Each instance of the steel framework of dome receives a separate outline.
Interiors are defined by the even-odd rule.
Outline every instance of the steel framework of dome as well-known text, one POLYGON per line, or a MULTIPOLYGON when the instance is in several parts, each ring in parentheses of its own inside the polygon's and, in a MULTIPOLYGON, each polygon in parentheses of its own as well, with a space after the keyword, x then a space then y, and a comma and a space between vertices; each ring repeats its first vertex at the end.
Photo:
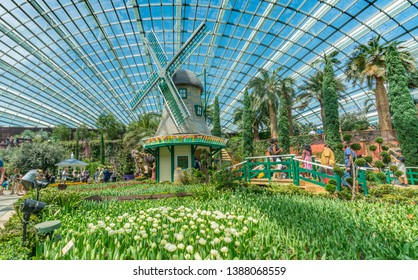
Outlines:
MULTIPOLYGON (((137 110, 131 110, 130 101, 156 68, 144 43, 145 36, 153 30, 169 60, 178 51, 196 27, 204 21, 210 33, 184 64, 182 68, 190 70, 201 77, 206 73, 206 88, 211 100, 218 94, 221 107, 221 123, 226 130, 236 130, 233 120, 234 110, 240 106, 244 90, 250 79, 258 74, 260 67, 270 71, 282 65, 282 77, 294 77, 297 85, 315 72, 314 62, 322 55, 335 50, 339 51, 337 58, 343 63, 336 65, 335 74, 344 79, 344 64, 358 43, 365 43, 375 35, 382 35, 382 42, 399 41, 416 58, 418 54, 418 8, 416 0, 383 0, 379 1, 329 0, 320 1, 306 0, 277 1, 239 0, 175 0, 171 1, 137 0, 5 0, 0 2, 0 126, 27 126, 48 127, 60 124, 76 127, 83 123, 93 128, 98 116, 104 112, 112 112, 121 122, 126 124, 147 112, 162 112, 163 100, 159 94, 152 92, 142 102, 137 110)), ((342 112, 353 112, 363 109, 365 99, 374 98, 365 85, 354 86, 350 84, 340 107, 342 112)), ((318 103, 312 103, 303 111, 294 111, 295 118, 303 122, 321 123, 318 103)), ((376 112, 369 112, 368 119, 377 120, 376 112)))

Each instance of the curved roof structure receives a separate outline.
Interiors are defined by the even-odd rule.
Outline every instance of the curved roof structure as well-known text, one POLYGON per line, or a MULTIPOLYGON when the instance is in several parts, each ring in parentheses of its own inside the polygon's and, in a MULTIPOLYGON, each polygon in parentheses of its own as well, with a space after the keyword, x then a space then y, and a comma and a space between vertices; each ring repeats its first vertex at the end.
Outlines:
MULTIPOLYGON (((206 73, 206 90, 211 93, 210 101, 218 94, 221 107, 221 121, 225 129, 234 130, 232 114, 240 104, 244 88, 260 68, 271 70, 283 65, 282 76, 295 78, 298 84, 315 71, 314 61, 324 53, 339 50, 338 59, 343 62, 335 68, 336 76, 343 77, 344 62, 351 53, 357 43, 365 43, 372 37, 380 33, 383 41, 399 40, 416 57, 418 53, 418 11, 417 0, 379 0, 375 1, 333 0, 242 1, 234 0, 176 0, 171 1, 135 0, 2 0, 0 7, 0 126, 31 126, 46 127, 63 123, 75 128, 83 123, 93 127, 98 116, 103 112, 110 111, 125 125, 145 112, 161 112, 163 100, 157 92, 149 93, 137 110, 132 111, 128 103, 156 68, 148 51, 144 45, 144 38, 152 29, 170 60, 198 25, 204 21, 211 32, 181 68, 193 71, 203 81, 202 73, 206 73)), ((350 84, 341 110, 348 112, 361 109, 365 100, 372 97, 365 86, 354 86, 350 84)), ((295 117, 305 122, 319 123, 319 111, 318 104, 313 103, 302 112, 295 111, 295 117)))

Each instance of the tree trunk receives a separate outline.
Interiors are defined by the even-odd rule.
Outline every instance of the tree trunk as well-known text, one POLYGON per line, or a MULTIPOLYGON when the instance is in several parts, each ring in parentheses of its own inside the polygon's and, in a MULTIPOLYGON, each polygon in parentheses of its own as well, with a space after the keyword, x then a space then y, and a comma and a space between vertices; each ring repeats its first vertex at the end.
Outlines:
POLYGON ((257 120, 255 120, 252 125, 253 130, 253 134, 254 138, 252 138, 256 141, 260 140, 259 131, 259 121, 257 120))
POLYGON ((293 122, 292 112, 292 108, 290 100, 287 100, 288 104, 288 113, 289 129, 289 135, 292 136, 294 135, 293 122))
POLYGON ((391 118, 390 112, 389 105, 388 95, 384 86, 384 81, 382 77, 375 77, 376 81, 375 97, 376 99, 376 107, 378 115, 380 131, 386 131, 385 136, 388 132, 387 131, 392 129, 391 118))
POLYGON ((277 113, 274 108, 273 104, 271 100, 269 100, 268 105, 269 110, 270 128, 271 134, 271 138, 277 139, 278 138, 277 129, 277 113))

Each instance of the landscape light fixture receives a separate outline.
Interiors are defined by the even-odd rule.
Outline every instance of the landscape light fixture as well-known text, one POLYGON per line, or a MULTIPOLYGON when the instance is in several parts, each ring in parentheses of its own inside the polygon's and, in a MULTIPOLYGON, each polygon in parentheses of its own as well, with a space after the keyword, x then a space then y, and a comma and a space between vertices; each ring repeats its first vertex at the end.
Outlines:
POLYGON ((23 176, 21 182, 24 187, 28 189, 31 188, 35 188, 37 191, 37 196, 36 200, 29 199, 25 199, 21 204, 20 210, 23 214, 22 227, 23 225, 23 244, 25 244, 27 235, 27 227, 29 220, 31 214, 36 214, 46 207, 46 203, 39 201, 39 193, 40 189, 44 188, 48 185, 47 181, 38 180, 39 174, 37 170, 31 170, 23 176))

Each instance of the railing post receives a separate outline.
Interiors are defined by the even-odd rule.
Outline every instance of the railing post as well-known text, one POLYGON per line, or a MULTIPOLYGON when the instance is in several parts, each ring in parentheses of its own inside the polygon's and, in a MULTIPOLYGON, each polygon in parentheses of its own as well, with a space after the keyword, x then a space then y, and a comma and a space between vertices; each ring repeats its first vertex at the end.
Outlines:
POLYGON ((335 179, 336 177, 336 181, 337 187, 336 185, 337 191, 341 191, 342 190, 341 186, 342 180, 341 181, 341 176, 335 173, 334 172, 335 179))
POLYGON ((251 177, 250 174, 250 168, 249 161, 250 163, 249 159, 245 160, 247 161, 246 164, 246 181, 249 182, 250 182, 251 177))
POLYGON ((267 173, 268 182, 271 182, 271 168, 270 159, 268 156, 266 164, 267 166, 267 168, 265 169, 267 173))
MULTIPOLYGON (((315 172, 319 169, 315 166, 317 165, 312 164, 312 170, 314 170, 315 172)), ((315 160, 315 156, 311 156, 311 159, 312 163, 316 163, 315 160)), ((313 174, 311 174, 313 179, 316 180, 317 178, 317 176, 313 174)))
POLYGON ((412 168, 408 169, 407 168, 407 173, 409 176, 409 180, 413 186, 414 184, 414 179, 413 175, 412 168))
POLYGON ((388 171, 386 173, 386 178, 387 184, 391 184, 392 180, 391 179, 391 173, 392 172, 388 171))
POLYGON ((299 178, 299 162, 295 160, 294 161, 294 176, 293 181, 295 185, 299 186, 300 183, 299 178))
POLYGON ((359 175, 358 178, 359 184, 360 182, 364 191, 364 195, 367 196, 368 194, 367 181, 366 174, 365 170, 361 170, 360 168, 358 175, 359 175))

